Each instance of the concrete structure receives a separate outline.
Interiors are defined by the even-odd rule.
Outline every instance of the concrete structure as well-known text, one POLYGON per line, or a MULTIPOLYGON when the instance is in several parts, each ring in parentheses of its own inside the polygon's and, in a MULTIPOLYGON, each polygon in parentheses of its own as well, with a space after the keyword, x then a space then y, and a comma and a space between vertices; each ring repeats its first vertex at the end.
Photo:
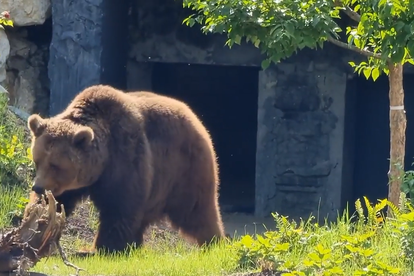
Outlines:
MULTIPOLYGON (((276 66, 272 66, 263 72, 259 67, 263 57, 259 50, 250 45, 235 45, 231 50, 224 46, 225 37, 217 35, 204 35, 196 27, 190 28, 182 25, 182 20, 192 12, 184 10, 177 1, 156 0, 152 1, 136 0, 132 2, 105 0, 72 1, 54 0, 52 4, 53 34, 50 49, 49 71, 50 85, 50 114, 55 114, 63 109, 76 93, 92 84, 105 83, 127 90, 149 89, 181 98, 190 103, 209 127, 218 149, 222 180, 223 197, 238 198, 241 202, 229 204, 249 209, 254 205, 255 215, 266 216, 275 211, 293 217, 307 217, 310 213, 333 217, 348 202, 367 193, 379 198, 386 195, 386 171, 373 172, 387 162, 386 133, 379 147, 384 150, 381 156, 373 155, 367 162, 380 158, 382 163, 367 169, 374 176, 370 183, 381 182, 379 189, 369 183, 365 190, 361 188, 365 173, 354 174, 354 169, 361 170, 367 163, 355 168, 355 134, 357 128, 368 129, 365 125, 357 125, 357 89, 365 81, 354 77, 347 61, 354 58, 351 53, 327 44, 323 51, 306 50, 276 66)), ((387 127, 388 106, 381 106, 381 125, 387 127)), ((387 99, 387 84, 382 83, 380 100, 387 99)))

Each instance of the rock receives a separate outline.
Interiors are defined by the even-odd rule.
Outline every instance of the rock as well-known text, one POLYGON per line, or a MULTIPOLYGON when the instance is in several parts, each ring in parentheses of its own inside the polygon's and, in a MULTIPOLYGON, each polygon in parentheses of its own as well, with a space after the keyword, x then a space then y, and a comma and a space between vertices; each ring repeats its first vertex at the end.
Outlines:
POLYGON ((13 21, 15 26, 27 26, 34 25, 43 24, 47 18, 51 15, 51 0, 0 0, 0 6, 2 11, 6 10, 10 12, 10 17, 13 21))
POLYGON ((18 56, 24 59, 28 59, 30 55, 31 54, 35 53, 37 49, 37 46, 33 43, 25 39, 24 33, 17 32, 15 33, 11 33, 10 36, 10 46, 11 44, 10 56, 18 56))
POLYGON ((7 36, 4 30, 2 29, 0 29, 0 83, 4 81, 6 78, 6 62, 9 56, 10 52, 10 44, 7 36))
POLYGON ((36 99, 36 90, 41 89, 41 84, 36 80, 39 76, 39 69, 37 68, 30 67, 25 70, 19 72, 14 84, 15 97, 15 101, 14 105, 18 108, 23 110, 29 113, 33 113, 36 99))
POLYGON ((29 114, 38 112, 43 114, 47 113, 49 94, 47 79, 47 68, 46 64, 47 56, 47 47, 39 47, 26 39, 24 33, 18 32, 12 32, 9 34, 10 44, 10 54, 7 63, 7 76, 5 84, 10 96, 10 104, 29 114))

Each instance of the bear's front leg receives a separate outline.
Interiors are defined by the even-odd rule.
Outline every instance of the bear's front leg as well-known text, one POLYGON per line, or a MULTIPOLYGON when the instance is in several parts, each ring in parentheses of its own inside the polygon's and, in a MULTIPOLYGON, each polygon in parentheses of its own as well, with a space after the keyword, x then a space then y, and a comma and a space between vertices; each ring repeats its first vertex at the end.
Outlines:
POLYGON ((111 253, 118 252, 126 250, 129 246, 133 246, 136 240, 135 238, 136 234, 135 228, 137 224, 136 218, 125 218, 119 217, 115 219, 109 217, 102 214, 97 234, 94 241, 93 248, 98 251, 104 253, 111 253))

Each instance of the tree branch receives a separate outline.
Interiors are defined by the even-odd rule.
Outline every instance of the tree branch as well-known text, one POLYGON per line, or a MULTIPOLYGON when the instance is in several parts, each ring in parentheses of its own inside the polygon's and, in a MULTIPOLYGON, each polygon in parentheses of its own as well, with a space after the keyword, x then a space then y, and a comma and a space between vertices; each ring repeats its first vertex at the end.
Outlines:
POLYGON ((377 54, 367 50, 363 50, 356 47, 340 41, 334 38, 328 36, 327 40, 333 44, 346 49, 356 52, 367 57, 373 57, 379 59, 381 59, 381 55, 379 54, 377 54))
POLYGON ((357 22, 360 22, 361 16, 356 12, 348 6, 343 7, 345 8, 344 12, 353 20, 357 22))
POLYGON ((341 0, 336 0, 335 3, 335 5, 339 7, 343 7, 344 9, 345 14, 347 15, 353 20, 357 22, 360 22, 361 16, 351 8, 348 6, 343 4, 341 0))

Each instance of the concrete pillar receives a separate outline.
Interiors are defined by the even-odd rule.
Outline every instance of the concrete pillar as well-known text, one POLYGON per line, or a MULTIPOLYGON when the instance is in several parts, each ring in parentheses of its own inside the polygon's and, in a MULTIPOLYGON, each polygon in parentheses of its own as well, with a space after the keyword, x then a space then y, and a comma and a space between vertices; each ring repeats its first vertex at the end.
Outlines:
POLYGON ((275 92, 277 81, 277 75, 274 67, 270 67, 264 71, 259 71, 258 105, 257 145, 256 164, 255 199, 255 215, 261 217, 265 217, 270 215, 271 210, 274 210, 276 206, 272 197, 274 197, 276 192, 274 182, 272 179, 272 173, 273 169, 276 165, 276 148, 272 144, 270 134, 271 136, 272 121, 277 120, 281 114, 277 110, 273 108, 273 103, 275 99, 275 92))
POLYGON ((256 202, 255 211, 256 215, 261 217, 268 216, 274 212, 294 218, 307 218, 311 214, 318 216, 322 219, 328 215, 332 218, 341 207, 343 203, 342 192, 342 179, 346 77, 345 73, 309 63, 311 64, 286 63, 260 72, 259 82, 258 123, 256 167, 256 202))

